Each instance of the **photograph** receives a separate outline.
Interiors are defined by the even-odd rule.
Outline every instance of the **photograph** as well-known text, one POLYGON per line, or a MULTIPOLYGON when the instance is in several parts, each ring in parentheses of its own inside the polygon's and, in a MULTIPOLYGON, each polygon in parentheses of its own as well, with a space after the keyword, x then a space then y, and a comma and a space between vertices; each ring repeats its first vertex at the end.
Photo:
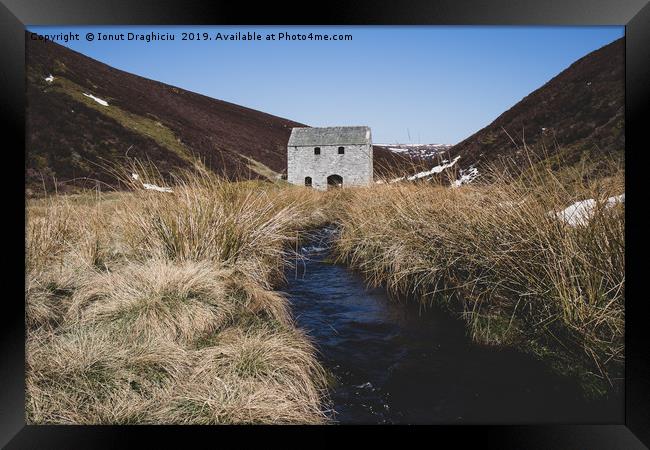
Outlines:
POLYGON ((624 422, 625 317, 625 26, 27 26, 25 32, 25 419, 28 424, 126 425, 131 424, 507 424, 620 423, 624 422))
POLYGON ((488 0, 336 1, 310 8, 296 3, 179 2, 174 0, 0 0, 4 215, 6 302, 0 318, 0 449, 82 449, 211 447, 251 441, 332 445, 336 437, 359 433, 366 446, 393 436, 441 447, 506 450, 649 450, 650 442, 650 334, 645 311, 646 220, 644 212, 650 76, 650 0, 488 0))

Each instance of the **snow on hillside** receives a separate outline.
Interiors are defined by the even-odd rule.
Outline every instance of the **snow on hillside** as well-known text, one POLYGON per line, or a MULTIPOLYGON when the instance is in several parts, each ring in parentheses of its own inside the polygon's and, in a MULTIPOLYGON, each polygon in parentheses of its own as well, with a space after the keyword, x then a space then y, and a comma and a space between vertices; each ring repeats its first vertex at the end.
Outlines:
POLYGON ((423 178, 427 177, 431 177, 432 175, 441 173, 444 170, 453 167, 457 162, 461 158, 458 155, 454 160, 450 162, 446 160, 442 161, 442 164, 438 165, 427 171, 420 172, 410 176, 406 177, 401 177, 391 180, 391 182, 396 182, 404 180, 412 181, 423 178))
POLYGON ((162 187, 152 184, 143 183, 143 187, 148 190, 152 190, 160 192, 166 192, 171 193, 174 191, 170 188, 166 187, 162 187))
MULTIPOLYGON (((171 188, 167 187, 163 187, 153 184, 145 183, 143 182, 142 184, 145 190, 153 190, 159 192, 163 192, 172 193, 173 191, 171 188)), ((136 173, 132 173, 131 177, 135 180, 139 180, 140 176, 136 173)))
POLYGON ((442 152, 449 150, 452 145, 444 144, 373 144, 377 146, 383 147, 394 153, 405 154, 414 157, 425 158, 431 158, 442 152))
POLYGON ((83 93, 83 95, 90 98, 94 100, 98 103, 104 106, 109 106, 108 102, 95 96, 91 94, 83 93))
MULTIPOLYGON (((572 226, 587 225, 589 221, 596 211, 597 203, 594 199, 585 199, 587 200, 577 201, 563 210, 558 212, 550 210, 549 215, 554 216, 572 226)), ((619 203, 625 203, 625 195, 624 193, 620 195, 608 198, 604 205, 605 208, 609 208, 619 203)))
POLYGON ((461 169, 460 172, 460 178, 452 183, 452 187, 458 187, 464 184, 470 183, 479 176, 479 172, 477 168, 470 166, 467 170, 461 169))

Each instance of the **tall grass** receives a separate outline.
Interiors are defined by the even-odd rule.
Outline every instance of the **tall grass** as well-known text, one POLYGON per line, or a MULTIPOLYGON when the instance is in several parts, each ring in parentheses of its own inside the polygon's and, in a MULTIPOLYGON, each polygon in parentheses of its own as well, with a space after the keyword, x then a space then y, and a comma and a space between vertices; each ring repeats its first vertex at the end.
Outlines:
MULTIPOLYGON (((134 180, 123 179, 133 188, 131 192, 52 197, 30 202, 27 212, 27 421, 31 423, 202 423, 321 423, 325 420, 325 374, 307 337, 294 327, 285 298, 272 289, 281 280, 283 264, 301 228, 325 221, 323 208, 316 206, 317 194, 304 189, 285 189, 266 183, 230 183, 205 173, 178 176, 171 193, 146 191, 134 180)), ((142 174, 151 182, 165 184, 150 172, 142 174)))
POLYGON ((516 176, 503 167, 485 174, 490 183, 467 185, 454 189, 436 183, 384 184, 368 189, 359 189, 349 196, 340 216, 341 237, 337 244, 339 258, 365 274, 372 285, 385 284, 390 291, 400 297, 412 297, 426 304, 436 303, 462 315, 474 340, 483 344, 512 345, 532 352, 548 360, 559 370, 579 375, 588 394, 601 395, 618 386, 623 373, 624 351, 624 209, 622 205, 611 208, 605 207, 606 198, 624 192, 624 174, 613 162, 610 177, 594 179, 585 177, 579 166, 556 173, 531 160, 530 167, 516 176), (595 198, 597 205, 592 219, 585 226, 571 226, 548 212, 561 210, 576 201, 595 198))
POLYGON ((138 165, 119 175, 130 191, 49 197, 28 202, 26 231, 27 419, 29 423, 168 423, 193 424, 236 423, 326 423, 326 377, 308 337, 294 326, 285 297, 274 290, 282 280, 284 265, 296 256, 291 252, 308 229, 336 221, 342 228, 336 244, 337 257, 364 273, 372 285, 384 285, 398 297, 409 297, 428 305, 436 303, 464 317, 473 340, 482 344, 515 346, 543 357, 559 370, 579 376, 590 395, 602 395, 618 385, 623 369, 624 299, 624 205, 607 207, 605 200, 624 191, 623 169, 612 164, 609 177, 591 177, 582 165, 559 172, 533 161, 526 170, 492 169, 472 184, 450 189, 448 182, 455 175, 444 173, 438 182, 384 183, 365 188, 317 192, 310 189, 256 181, 228 182, 200 169, 164 181, 154 168, 138 165), (594 215, 586 225, 571 226, 552 214, 579 200, 596 199, 594 215), (142 182, 173 187, 172 193, 144 190, 142 182))

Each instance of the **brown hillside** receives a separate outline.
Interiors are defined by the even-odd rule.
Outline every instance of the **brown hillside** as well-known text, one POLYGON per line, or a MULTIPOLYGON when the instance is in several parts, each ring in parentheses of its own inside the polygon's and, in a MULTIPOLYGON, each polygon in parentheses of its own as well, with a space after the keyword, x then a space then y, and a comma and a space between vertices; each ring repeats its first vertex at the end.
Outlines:
POLYGON ((545 146, 550 156, 559 149, 570 163, 587 154, 601 156, 606 153, 623 156, 624 147, 624 39, 622 38, 583 57, 544 85, 527 96, 487 126, 453 147, 451 151, 452 156, 461 155, 459 162, 463 168, 497 160, 501 156, 512 157, 516 160, 525 157, 522 149, 523 143, 537 153, 545 146))
POLYGON ((111 162, 126 156, 152 160, 165 174, 175 167, 189 167, 192 155, 199 156, 210 170, 230 176, 260 177, 282 172, 286 164, 286 144, 291 128, 302 124, 258 111, 208 97, 118 70, 54 43, 43 43, 27 39, 27 187, 37 190, 44 184, 51 189, 55 177, 60 184, 59 188, 80 184, 66 181, 83 177, 90 177, 112 184, 116 183, 97 166, 104 160, 111 162), (108 102, 109 106, 103 106, 83 93, 91 94, 108 102), (44 79, 50 74, 55 77, 51 83, 44 79))

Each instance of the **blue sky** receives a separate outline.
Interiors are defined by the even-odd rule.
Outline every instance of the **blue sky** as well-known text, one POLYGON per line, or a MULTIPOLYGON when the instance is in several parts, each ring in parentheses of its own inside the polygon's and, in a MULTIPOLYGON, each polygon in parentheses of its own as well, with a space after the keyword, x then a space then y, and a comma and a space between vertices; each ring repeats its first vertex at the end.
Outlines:
POLYGON ((28 26, 29 31, 51 34, 70 32, 80 33, 81 41, 59 43, 119 69, 186 89, 314 126, 367 125, 373 129, 373 140, 378 143, 456 143, 488 124, 506 110, 584 55, 623 36, 625 28, 618 26, 583 27, 493 27, 489 26, 361 27, 239 27, 231 26, 119 27, 115 26, 61 27, 28 26), (253 31, 265 36, 272 33, 307 34, 352 34, 352 41, 181 41, 181 32, 235 33, 253 31), (85 41, 86 32, 129 33, 173 33, 177 40, 152 42, 124 41, 85 41))

